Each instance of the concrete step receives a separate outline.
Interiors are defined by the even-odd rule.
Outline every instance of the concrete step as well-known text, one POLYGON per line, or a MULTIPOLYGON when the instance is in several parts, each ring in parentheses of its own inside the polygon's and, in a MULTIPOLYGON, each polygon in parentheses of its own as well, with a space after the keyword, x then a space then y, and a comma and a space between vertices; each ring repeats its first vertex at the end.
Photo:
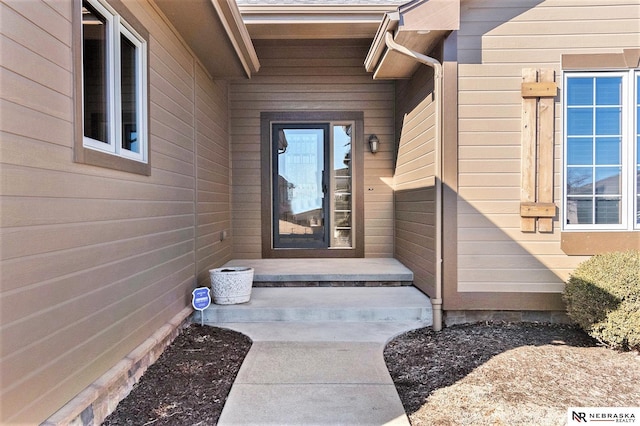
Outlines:
MULTIPOLYGON (((210 325, 222 325, 226 323, 313 322, 396 322, 419 321, 426 326, 432 324, 432 313, 429 298, 413 286, 401 287, 309 287, 253 288, 251 299, 248 303, 233 305, 212 305, 204 311, 204 323, 210 325)), ((199 311, 194 314, 194 322, 201 322, 199 311)))
POLYGON ((246 266, 254 268, 254 286, 286 286, 293 285, 300 286, 306 283, 310 286, 373 286, 410 285, 413 280, 413 273, 396 259, 390 258, 349 258, 313 259, 306 258, 302 259, 233 259, 223 266, 246 266))

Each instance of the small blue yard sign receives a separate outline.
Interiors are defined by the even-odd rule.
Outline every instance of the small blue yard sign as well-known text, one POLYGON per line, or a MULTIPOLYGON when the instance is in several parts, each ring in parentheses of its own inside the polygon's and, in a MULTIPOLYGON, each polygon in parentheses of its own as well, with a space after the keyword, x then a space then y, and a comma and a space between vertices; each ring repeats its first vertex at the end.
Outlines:
POLYGON ((211 302, 210 289, 207 287, 200 287, 193 290, 192 294, 193 296, 192 300, 192 304, 193 308, 200 311, 201 321, 202 326, 204 321, 204 316, 203 311, 209 307, 211 302))

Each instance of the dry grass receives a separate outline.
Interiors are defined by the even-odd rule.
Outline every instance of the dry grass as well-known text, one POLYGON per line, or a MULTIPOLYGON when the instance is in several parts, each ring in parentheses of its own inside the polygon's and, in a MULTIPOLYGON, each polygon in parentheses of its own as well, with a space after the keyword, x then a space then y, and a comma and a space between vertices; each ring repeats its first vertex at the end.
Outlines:
POLYGON ((571 327, 524 324, 480 324, 471 326, 451 327, 438 334, 426 329, 406 334, 394 340, 385 351, 388 365, 408 414, 413 425, 560 425, 565 423, 567 408, 574 406, 640 406, 640 355, 635 352, 621 353, 599 347, 580 331, 571 327))

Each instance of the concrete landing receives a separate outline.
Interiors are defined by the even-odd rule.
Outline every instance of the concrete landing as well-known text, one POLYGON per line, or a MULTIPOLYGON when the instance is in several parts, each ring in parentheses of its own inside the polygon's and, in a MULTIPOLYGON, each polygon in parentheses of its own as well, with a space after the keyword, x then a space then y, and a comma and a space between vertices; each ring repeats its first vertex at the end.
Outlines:
POLYGON ((241 331, 254 341, 234 383, 219 420, 219 425, 410 425, 383 358, 384 345, 393 337, 408 330, 431 325, 431 306, 428 298, 414 287, 372 288, 352 288, 253 288, 251 302, 240 305, 214 305, 205 312, 205 323, 241 331))
POLYGON ((248 266, 254 268, 254 282, 316 282, 344 281, 367 282, 382 282, 386 281, 399 282, 413 282, 413 273, 395 258, 342 258, 314 259, 304 258, 300 259, 233 259, 223 266, 248 266))

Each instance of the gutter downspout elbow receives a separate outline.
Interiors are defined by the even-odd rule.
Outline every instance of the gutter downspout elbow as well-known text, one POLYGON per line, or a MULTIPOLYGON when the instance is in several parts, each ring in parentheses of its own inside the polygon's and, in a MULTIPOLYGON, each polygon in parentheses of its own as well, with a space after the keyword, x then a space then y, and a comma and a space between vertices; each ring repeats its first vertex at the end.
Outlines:
POLYGON ((435 267, 435 297, 431 298, 433 313, 433 327, 434 331, 440 331, 442 328, 443 313, 442 306, 443 302, 442 298, 443 294, 442 269, 442 181, 441 177, 442 163, 442 105, 443 101, 442 86, 442 79, 443 75, 441 62, 436 59, 411 50, 395 42, 391 31, 387 31, 385 35, 385 45, 392 51, 396 51, 434 69, 435 114, 436 116, 435 123, 436 131, 434 152, 435 158, 435 189, 436 193, 435 208, 435 254, 436 258, 435 267))

